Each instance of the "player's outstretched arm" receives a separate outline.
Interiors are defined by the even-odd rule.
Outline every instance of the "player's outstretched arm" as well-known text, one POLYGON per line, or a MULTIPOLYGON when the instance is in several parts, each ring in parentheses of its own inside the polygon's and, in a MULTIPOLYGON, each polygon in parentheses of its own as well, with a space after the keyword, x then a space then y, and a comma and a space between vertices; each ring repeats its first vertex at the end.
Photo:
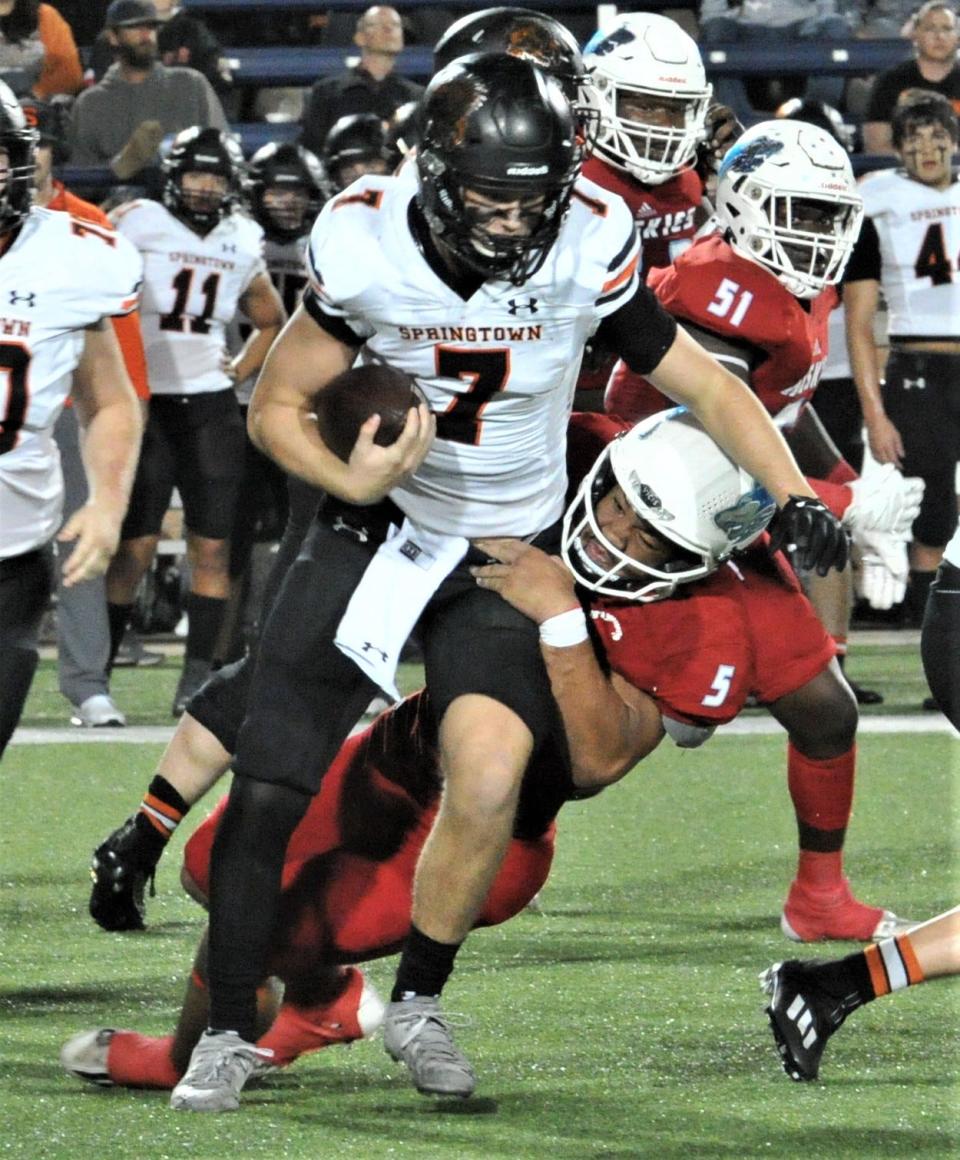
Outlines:
POLYGON ((251 440, 286 471, 353 504, 374 504, 421 464, 431 444, 436 424, 425 405, 411 410, 403 432, 395 442, 383 448, 373 442, 380 418, 375 415, 362 426, 351 459, 345 464, 322 442, 313 413, 313 400, 318 391, 353 364, 358 349, 341 341, 317 324, 300 305, 268 353, 249 406, 248 427, 251 440))
POLYGON ((117 547, 121 525, 128 503, 139 452, 142 429, 141 408, 127 373, 113 328, 105 319, 85 331, 83 353, 73 378, 73 397, 84 433, 83 456, 88 479, 89 499, 66 523, 57 538, 62 542, 76 541, 64 567, 64 584, 69 586, 104 573, 117 547))
POLYGON ((477 547, 500 563, 471 568, 479 586, 495 590, 511 605, 541 626, 541 649, 555 699, 560 709, 569 746, 573 780, 580 789, 599 789, 620 779, 657 746, 664 733, 657 703, 615 674, 603 674, 587 634, 585 619, 579 632, 577 617, 584 618, 575 592, 573 577, 560 559, 516 539, 483 539, 475 542, 477 547), (551 620, 562 629, 559 635, 551 631, 551 620), (570 642, 561 643, 566 632, 570 642))

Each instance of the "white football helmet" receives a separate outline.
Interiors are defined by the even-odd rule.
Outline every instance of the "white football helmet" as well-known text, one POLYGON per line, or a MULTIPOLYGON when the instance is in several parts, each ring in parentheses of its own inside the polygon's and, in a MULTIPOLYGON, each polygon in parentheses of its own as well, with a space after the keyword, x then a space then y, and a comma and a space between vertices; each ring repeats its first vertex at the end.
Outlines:
POLYGON ((796 120, 763 121, 745 132, 725 154, 717 177, 716 214, 735 250, 770 270, 791 294, 804 299, 816 297, 824 288, 840 281, 860 229, 864 208, 846 150, 824 129, 796 120), (824 232, 809 228, 811 218, 822 223, 824 232))
POLYGON ((707 82, 700 53, 695 41, 671 19, 653 13, 631 13, 620 18, 614 27, 604 34, 597 33, 584 49, 584 63, 594 87, 586 92, 599 106, 600 127, 595 146, 597 152, 617 168, 648 184, 661 184, 676 175, 693 161, 698 145, 707 137, 706 118, 713 87, 707 82), (629 117, 623 104, 638 96, 649 96, 676 106, 682 114, 682 125, 673 127, 629 117))
POLYGON ((746 547, 763 531, 777 508, 769 494, 725 454, 684 406, 653 414, 607 445, 585 478, 563 519, 562 557, 580 584, 592 591, 622 600, 649 602, 670 596, 678 585, 695 581, 715 571, 734 551, 746 547), (597 505, 618 484, 629 506, 657 535, 677 546, 676 557, 658 567, 632 559, 604 536, 597 518, 597 505), (590 555, 589 540, 596 540, 610 564, 603 568, 590 555))

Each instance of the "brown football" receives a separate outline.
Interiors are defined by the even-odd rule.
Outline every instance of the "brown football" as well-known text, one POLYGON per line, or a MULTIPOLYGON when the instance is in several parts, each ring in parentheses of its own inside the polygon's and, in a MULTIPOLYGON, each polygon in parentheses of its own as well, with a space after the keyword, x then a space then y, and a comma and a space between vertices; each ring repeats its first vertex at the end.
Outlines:
POLYGON ((374 442, 386 447, 396 441, 403 429, 410 408, 424 400, 413 378, 404 372, 379 363, 371 363, 352 368, 338 375, 316 394, 314 404, 319 433, 327 447, 344 462, 348 461, 361 425, 375 413, 382 417, 374 442))

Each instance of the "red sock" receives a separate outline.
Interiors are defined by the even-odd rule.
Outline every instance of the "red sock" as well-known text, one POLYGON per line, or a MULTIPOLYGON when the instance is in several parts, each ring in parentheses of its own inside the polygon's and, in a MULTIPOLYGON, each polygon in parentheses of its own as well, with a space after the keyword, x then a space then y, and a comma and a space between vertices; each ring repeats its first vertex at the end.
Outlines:
POLYGON ((116 1031, 110 1041, 107 1062, 109 1076, 117 1084, 126 1086, 173 1089, 183 1074, 175 1068, 171 1060, 171 1052, 174 1036, 153 1037, 142 1035, 132 1031, 116 1031))
POLYGON ((846 828, 851 815, 856 759, 856 746, 834 758, 816 760, 805 756, 791 744, 788 744, 788 787, 798 821, 816 829, 831 831, 846 828))
MULTIPOLYGON (((842 831, 846 829, 851 814, 856 760, 856 745, 834 759, 811 760, 789 743, 788 748, 788 785, 798 821, 805 826, 828 832, 842 831)), ((843 881, 843 851, 823 852, 800 849, 797 876, 797 882, 811 890, 824 890, 840 886, 843 881)))

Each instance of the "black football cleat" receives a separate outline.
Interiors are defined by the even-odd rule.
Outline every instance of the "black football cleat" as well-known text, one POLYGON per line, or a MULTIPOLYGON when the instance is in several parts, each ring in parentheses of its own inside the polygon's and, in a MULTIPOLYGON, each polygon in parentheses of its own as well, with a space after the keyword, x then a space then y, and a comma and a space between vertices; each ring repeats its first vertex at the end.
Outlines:
POLYGON ((784 1070, 795 1082, 817 1080, 822 1055, 828 1039, 843 1023, 848 1012, 842 1000, 828 994, 816 980, 814 965, 790 960, 775 964, 760 975, 761 985, 771 999, 765 1008, 784 1070))
POLYGON ((100 927, 111 932, 145 930, 145 886, 149 879, 152 888, 157 857, 148 847, 136 825, 136 815, 132 815, 97 848, 92 855, 90 871, 93 882, 89 906, 90 914, 100 927))

